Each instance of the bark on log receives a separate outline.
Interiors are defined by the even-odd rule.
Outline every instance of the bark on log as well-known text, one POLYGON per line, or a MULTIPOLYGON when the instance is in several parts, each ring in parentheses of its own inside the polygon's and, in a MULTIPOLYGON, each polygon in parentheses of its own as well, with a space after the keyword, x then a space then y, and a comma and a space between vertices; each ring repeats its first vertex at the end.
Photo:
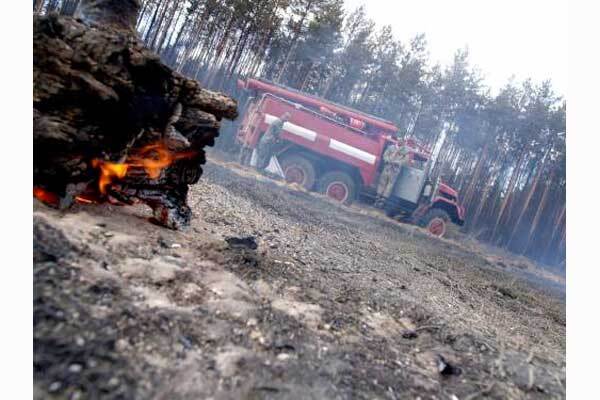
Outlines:
POLYGON ((233 119, 237 117, 237 102, 229 96, 204 89, 195 81, 188 79, 161 63, 159 57, 146 48, 131 31, 95 24, 88 24, 74 18, 52 15, 34 18, 34 71, 33 116, 34 128, 34 185, 59 196, 64 206, 70 205, 74 197, 89 183, 98 180, 98 170, 92 166, 92 159, 123 161, 141 147, 155 141, 165 139, 171 123, 194 153, 193 157, 177 162, 162 174, 161 178, 141 180, 127 179, 119 185, 129 185, 124 192, 138 191, 136 184, 155 191, 147 203, 156 203, 156 193, 176 191, 175 202, 184 208, 188 181, 196 181, 202 172, 200 166, 204 161, 204 146, 213 146, 222 118, 233 119), (193 179, 167 179, 176 171, 189 177, 190 171, 181 171, 181 164, 198 171, 192 171, 193 179), (171 119, 179 106, 177 122, 171 119))

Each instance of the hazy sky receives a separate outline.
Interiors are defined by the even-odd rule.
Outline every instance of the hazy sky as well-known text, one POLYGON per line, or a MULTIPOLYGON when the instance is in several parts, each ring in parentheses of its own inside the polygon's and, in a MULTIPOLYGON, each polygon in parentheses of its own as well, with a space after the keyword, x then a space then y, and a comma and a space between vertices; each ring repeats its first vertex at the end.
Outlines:
POLYGON ((565 95, 567 88, 567 0, 369 0, 345 0, 347 10, 351 10, 364 3, 368 15, 380 26, 390 24, 396 37, 404 42, 421 31, 426 34, 431 58, 445 66, 450 62, 456 49, 468 46, 471 62, 481 70, 487 84, 495 90, 502 86, 513 73, 518 80, 530 77, 537 81, 551 79, 558 94, 565 95))

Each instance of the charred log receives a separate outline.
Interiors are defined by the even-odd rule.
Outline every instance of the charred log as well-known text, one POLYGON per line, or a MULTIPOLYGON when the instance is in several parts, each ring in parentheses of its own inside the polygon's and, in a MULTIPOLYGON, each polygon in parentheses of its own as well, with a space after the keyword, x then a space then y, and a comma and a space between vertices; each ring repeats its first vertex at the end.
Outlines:
MULTIPOLYGON (((204 147, 213 145, 223 118, 234 119, 237 115, 237 103, 228 96, 204 89, 195 81, 185 78, 160 62, 159 57, 146 48, 131 30, 109 23, 102 25, 102 20, 110 17, 88 8, 75 15, 88 16, 88 20, 54 15, 34 18, 34 92, 33 96, 34 186, 59 198, 57 206, 69 207, 78 196, 84 193, 95 201, 109 198, 144 202, 152 207, 159 223, 176 229, 189 222, 190 212, 186 204, 187 186, 199 180, 205 160, 204 147), (168 151, 168 163, 155 170, 148 168, 143 160, 140 165, 140 154, 151 143, 160 143, 159 149, 168 151), (126 172, 114 174, 118 177, 101 188, 102 173, 97 166, 102 163, 124 163, 126 172)), ((150 161, 159 162, 160 151, 147 153, 150 161)), ((110 6, 116 2, 104 1, 110 6)))

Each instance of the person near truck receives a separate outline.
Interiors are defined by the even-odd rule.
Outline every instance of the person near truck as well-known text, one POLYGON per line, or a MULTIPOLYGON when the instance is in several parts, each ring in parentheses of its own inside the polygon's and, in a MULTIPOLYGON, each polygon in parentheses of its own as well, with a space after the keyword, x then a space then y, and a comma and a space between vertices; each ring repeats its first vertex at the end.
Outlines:
POLYGON ((408 151, 405 146, 401 146, 394 144, 387 147, 383 154, 383 162, 384 164, 382 172, 380 176, 377 191, 376 207, 377 206, 381 207, 390 196, 392 192, 397 179, 403 165, 407 164, 409 158, 408 151))
POLYGON ((284 124, 288 121, 291 115, 288 111, 279 118, 276 118, 265 133, 260 139, 257 146, 257 162, 256 166, 258 170, 265 170, 268 166, 271 159, 277 148, 280 139, 280 135, 283 129, 284 124))

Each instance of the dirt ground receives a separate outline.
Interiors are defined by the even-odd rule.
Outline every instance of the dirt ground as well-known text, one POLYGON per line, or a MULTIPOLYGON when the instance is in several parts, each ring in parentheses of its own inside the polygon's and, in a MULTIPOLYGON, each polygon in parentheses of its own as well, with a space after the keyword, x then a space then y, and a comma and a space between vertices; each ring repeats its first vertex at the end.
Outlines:
POLYGON ((344 207, 222 161, 211 161, 200 183, 192 188, 189 202, 195 214, 190 229, 178 233, 148 223, 149 211, 141 207, 81 206, 64 214, 36 203, 34 207, 34 399, 471 399, 565 399, 565 325, 564 282, 560 278, 477 250, 475 246, 458 241, 433 239, 417 228, 392 221, 364 207, 344 207))

